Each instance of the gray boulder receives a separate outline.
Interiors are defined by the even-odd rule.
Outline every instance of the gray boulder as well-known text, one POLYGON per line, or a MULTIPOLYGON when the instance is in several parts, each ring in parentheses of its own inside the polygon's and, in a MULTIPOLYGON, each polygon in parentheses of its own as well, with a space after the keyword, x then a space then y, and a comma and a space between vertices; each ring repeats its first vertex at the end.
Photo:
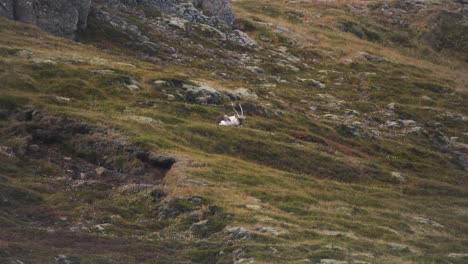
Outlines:
POLYGON ((220 93, 218 92, 216 88, 210 86, 210 85, 202 83, 198 83, 199 86, 195 86, 187 84, 184 84, 182 87, 185 91, 186 100, 191 103, 202 104, 216 104, 221 102, 222 101, 222 97, 220 93))
POLYGON ((202 9, 205 14, 217 20, 217 21, 230 27, 234 24, 234 15, 230 0, 197 0, 199 5, 202 9))
POLYGON ((6 0, 1 2, 0 3, 0 16, 12 19, 14 18, 14 7, 13 0, 6 0))
POLYGON ((19 21, 36 25, 54 35, 70 38, 74 38, 77 32, 86 28, 87 24, 87 19, 91 4, 91 0, 18 0, 16 1, 10 0, 0 2, 0 15, 10 19, 14 19, 19 21))

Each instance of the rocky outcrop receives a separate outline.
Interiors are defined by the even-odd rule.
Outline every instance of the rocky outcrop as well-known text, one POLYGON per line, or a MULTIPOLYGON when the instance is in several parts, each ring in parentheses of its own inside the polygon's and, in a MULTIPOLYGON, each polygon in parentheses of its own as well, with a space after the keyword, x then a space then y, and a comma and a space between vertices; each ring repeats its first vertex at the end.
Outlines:
POLYGON ((88 15, 90 11, 91 5, 103 5, 108 8, 131 7, 143 6, 166 13, 178 16, 188 21, 193 22, 212 24, 219 24, 231 27, 234 22, 234 14, 229 0, 193 0, 189 1, 177 0, 70 0, 5 0, 0 3, 0 16, 36 25, 50 33, 59 36, 70 38, 74 38, 78 32, 86 29, 88 15))
POLYGON ((234 14, 231 5, 230 0, 198 0, 199 3, 204 13, 209 16, 228 26, 232 26, 234 22, 234 14))
POLYGON ((7 0, 0 3, 0 15, 12 19, 36 25, 45 30, 55 35, 70 38, 74 38, 77 32, 86 28, 88 14, 91 4, 91 0, 7 0))
POLYGON ((190 21, 195 20, 202 20, 205 18, 214 22, 223 24, 230 27, 234 22, 234 15, 230 1, 231 0, 192 0, 188 1, 180 0, 120 0, 123 4, 132 6, 141 5, 170 13, 176 13, 181 16, 190 21))
POLYGON ((1 2, 0 3, 0 16, 12 19, 14 18, 14 7, 13 0, 6 0, 1 2))

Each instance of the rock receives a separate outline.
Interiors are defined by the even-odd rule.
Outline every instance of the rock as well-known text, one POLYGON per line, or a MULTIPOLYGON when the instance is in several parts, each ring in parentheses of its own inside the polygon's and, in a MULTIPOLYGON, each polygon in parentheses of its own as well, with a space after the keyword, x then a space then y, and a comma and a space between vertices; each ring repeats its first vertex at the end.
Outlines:
POLYGON ((128 84, 130 85, 126 85, 127 89, 131 90, 129 91, 139 92, 141 89, 138 85, 134 84, 128 84))
POLYGON ((71 99, 67 97, 56 96, 56 99, 60 101, 69 102, 71 101, 71 99))
POLYGON ((398 122, 402 124, 404 126, 413 126, 417 124, 416 121, 412 120, 398 120, 398 122))
POLYGON ((300 81, 307 84, 311 84, 313 86, 321 89, 326 88, 326 84, 323 83, 319 81, 312 79, 297 79, 300 81))
POLYGON ((342 59, 341 58, 340 63, 347 65, 353 63, 353 60, 351 59, 342 59))
POLYGON ((255 262, 255 260, 252 256, 251 258, 241 258, 235 261, 234 263, 237 264, 250 264, 255 262))
POLYGON ((396 108, 396 104, 394 103, 389 103, 386 107, 386 109, 391 110, 395 110, 396 108))
POLYGON ((239 88, 232 91, 226 91, 224 92, 230 99, 234 101, 238 101, 242 99, 247 100, 254 100, 258 99, 258 97, 256 93, 248 89, 244 88, 239 88))
POLYGON ((29 150, 33 152, 38 152, 40 150, 40 146, 35 144, 30 145, 28 146, 28 150, 29 150))
POLYGON ((17 259, 16 260, 12 260, 8 263, 13 264, 25 264, 25 263, 17 259))
POLYGON ((150 154, 148 157, 148 162, 153 166, 165 169, 170 169, 177 161, 178 160, 174 157, 169 156, 165 155, 159 155, 154 153, 150 153, 150 154))
POLYGON ((129 119, 139 122, 143 123, 152 124, 152 123, 157 124, 163 125, 163 122, 150 117, 134 115, 130 115, 132 116, 129 116, 129 119))
POLYGON ((391 249, 397 251, 404 252, 408 253, 413 252, 415 251, 411 249, 411 248, 406 245, 395 243, 390 243, 388 244, 391 249))
POLYGON ((333 259, 321 259, 320 262, 320 264, 348 264, 348 262, 346 261, 337 260, 333 259))
POLYGON ((227 36, 229 40, 233 42, 242 46, 251 47, 257 47, 258 45, 258 43, 254 40, 249 37, 246 33, 239 30, 234 30, 232 34, 230 34, 227 36))
POLYGON ((238 248, 232 252, 232 256, 235 262, 235 263, 239 263, 240 260, 241 262, 241 263, 246 259, 246 255, 247 253, 245 248, 238 248))
POLYGON ((273 228, 269 227, 259 227, 254 230, 257 231, 261 233, 264 233, 274 235, 276 236, 280 234, 280 232, 273 228))
POLYGON ((75 38, 77 33, 78 32, 85 29, 87 25, 87 19, 91 5, 91 0, 38 0, 34 1, 28 0, 19 0, 15 1, 11 0, 6 0, 0 7, 0 15, 10 19, 14 19, 19 21, 36 25, 54 35, 70 38, 75 38))
POLYGON ((108 69, 104 69, 102 70, 95 70, 91 71, 91 73, 101 75, 106 75, 115 73, 115 71, 108 69))
POLYGON ((216 88, 213 87, 203 83, 198 83, 199 86, 195 86, 187 84, 183 84, 181 88, 185 90, 186 100, 191 103, 202 104, 216 104, 222 101, 222 97, 220 93, 218 92, 216 88))
POLYGON ((195 223, 190 227, 190 231, 194 234, 198 236, 203 238, 208 236, 209 234, 209 221, 207 220, 202 220, 202 221, 195 223))
POLYGON ((468 258, 468 253, 452 253, 448 254, 448 257, 451 258, 468 258))
POLYGON ((117 189, 120 193, 129 194, 135 194, 152 188, 155 185, 149 184, 128 184, 121 186, 117 189))
POLYGON ((36 58, 38 59, 33 59, 33 62, 37 64, 53 65, 57 65, 57 62, 51 59, 45 58, 36 58))
POLYGON ((431 225, 439 228, 443 228, 444 226, 433 220, 427 218, 419 217, 414 217, 415 221, 420 224, 431 225))
POLYGON ((253 205, 250 204, 246 205, 246 208, 254 210, 261 210, 261 206, 259 205, 253 205))
POLYGON ((5 17, 9 19, 14 19, 15 1, 13 0, 7 0, 0 2, 0 16, 5 17))
POLYGON ((399 128, 400 126, 400 124, 399 123, 395 121, 387 120, 384 126, 388 128, 399 128))
POLYGON ((171 101, 175 100, 175 96, 171 94, 167 94, 167 98, 170 102, 171 101))
POLYGON ((402 183, 407 182, 408 178, 407 176, 402 174, 403 173, 397 172, 391 172, 391 174, 392 178, 393 178, 398 181, 402 183))
POLYGON ((68 256, 61 254, 54 257, 54 263, 57 264, 79 264, 81 263, 81 259, 78 257, 72 256, 68 256))
POLYGON ((106 171, 106 170, 105 168, 100 166, 101 167, 97 167, 95 170, 96 174, 99 176, 104 176, 104 175, 106 171))
POLYGON ((113 225, 109 223, 104 223, 106 224, 100 224, 96 225, 93 227, 96 231, 100 232, 104 232, 106 229, 107 228, 113 225))
POLYGON ((168 22, 169 25, 175 28, 182 29, 182 30, 186 30, 186 25, 189 21, 182 19, 178 17, 170 17, 169 21, 168 22))
POLYGON ((251 237, 251 233, 248 229, 241 227, 227 227, 226 229, 225 227, 224 233, 227 234, 227 239, 238 240, 249 240, 251 237))
MULTIPOLYGON (((343 124, 338 128, 338 131, 345 135, 353 136, 363 138, 369 138, 370 136, 364 129, 357 125, 353 125, 343 124)), ((334 118, 331 119, 337 119, 338 117, 334 118)))
POLYGON ((259 73, 257 74, 264 73, 264 70, 261 68, 257 66, 246 66, 246 70, 247 69, 252 72, 255 73, 259 73))
POLYGON ((6 156, 6 157, 10 159, 14 159, 16 156, 12 148, 4 146, 0 146, 0 155, 6 156))
POLYGON ((159 88, 162 87, 168 86, 168 82, 164 80, 157 80, 153 82, 153 84, 154 86, 159 88))
POLYGON ((225 25, 231 28, 234 22, 234 13, 231 5, 230 0, 198 0, 197 2, 199 3, 204 13, 211 17, 217 22, 225 25))
POLYGON ((386 59, 382 57, 372 55, 368 53, 364 52, 360 52, 360 56, 364 59, 370 62, 375 62, 379 63, 385 61, 386 59))

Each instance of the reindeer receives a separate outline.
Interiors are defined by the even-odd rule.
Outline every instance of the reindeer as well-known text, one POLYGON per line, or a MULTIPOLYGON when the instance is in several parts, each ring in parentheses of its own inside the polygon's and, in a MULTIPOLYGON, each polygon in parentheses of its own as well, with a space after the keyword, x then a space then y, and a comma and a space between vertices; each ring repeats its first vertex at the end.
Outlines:
POLYGON ((235 115, 231 116, 224 115, 217 118, 216 121, 220 126, 230 126, 241 127, 243 126, 243 122, 245 118, 244 114, 243 109, 240 103, 239 102, 239 107, 241 111, 241 112, 240 116, 239 114, 236 110, 234 105, 231 101, 231 105, 235 113, 235 115))

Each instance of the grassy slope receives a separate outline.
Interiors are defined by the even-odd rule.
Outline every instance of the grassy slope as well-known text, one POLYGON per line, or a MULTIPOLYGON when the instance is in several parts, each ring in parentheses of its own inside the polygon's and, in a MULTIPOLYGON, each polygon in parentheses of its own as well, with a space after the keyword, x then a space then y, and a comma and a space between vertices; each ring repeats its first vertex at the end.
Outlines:
MULTIPOLYGON (((262 225, 281 231, 278 236, 259 233, 251 240, 224 244, 216 233, 201 241, 189 233, 190 219, 184 216, 164 222, 150 216, 154 208, 148 192, 126 195, 110 190, 76 190, 71 193, 61 188, 52 188, 55 177, 37 177, 35 171, 48 166, 22 160, 12 163, 2 156, 0 160, 2 186, 12 186, 26 192, 6 209, 17 207, 24 209, 16 215, 38 214, 67 216, 70 223, 57 224, 18 218, 8 214, 0 216, 2 237, 0 256, 4 260, 29 258, 34 262, 48 261, 55 254, 81 255, 85 263, 113 260, 120 263, 177 261, 208 262, 231 262, 231 251, 244 246, 247 250, 246 257, 254 257, 257 262, 293 262, 308 258, 314 262, 324 258, 368 261, 373 263, 434 262, 456 262, 446 256, 450 253, 466 253, 468 227, 466 174, 447 153, 441 153, 432 145, 430 137, 408 135, 362 139, 340 133, 340 121, 313 118, 299 100, 304 99, 320 105, 318 94, 328 93, 345 101, 343 108, 357 109, 362 115, 374 116, 390 102, 397 102, 400 116, 425 124, 446 111, 466 113, 466 89, 463 85, 463 63, 435 56, 427 58, 410 49, 371 43, 331 28, 306 25, 287 16, 285 9, 306 10, 308 16, 324 12, 323 23, 332 22, 343 16, 349 20, 353 16, 317 5, 305 3, 307 10, 275 0, 266 11, 258 1, 236 1, 235 5, 238 16, 247 20, 259 19, 288 27, 307 36, 318 36, 321 42, 316 45, 289 47, 289 52, 306 60, 318 58, 321 62, 312 69, 303 69, 300 73, 282 72, 281 78, 292 80, 297 76, 318 79, 328 84, 326 90, 312 89, 294 83, 273 88, 278 97, 260 99, 262 103, 272 103, 286 114, 274 118, 251 117, 244 129, 218 128, 211 120, 224 111, 222 107, 193 105, 167 101, 165 96, 149 84, 152 79, 170 77, 204 79, 229 87, 246 86, 261 94, 267 93, 253 81, 220 80, 204 69, 203 63, 197 68, 174 65, 154 65, 115 53, 105 53, 92 47, 48 36, 32 27, 1 20, 0 47, 1 102, 31 105, 48 113, 69 115, 120 131, 132 140, 153 149, 173 153, 183 159, 165 179, 164 188, 170 192, 169 199, 198 195, 234 216, 231 220, 221 219, 222 225, 243 226, 252 230, 262 225), (70 225, 90 221, 94 224, 103 223, 119 214, 112 228, 103 234, 97 231, 82 232, 78 236, 68 232, 70 225), (145 85, 142 92, 134 93, 112 86, 112 78, 131 75, 145 85), (376 64, 357 59, 357 51, 366 51, 384 56, 392 61, 376 64), (409 183, 395 184, 390 179, 390 171, 400 171, 410 176, 409 183), (162 120, 164 125, 150 125, 131 119, 135 114, 162 120), (321 69, 341 72, 346 84, 339 86, 332 84, 338 75, 319 73, 321 69), (110 76, 90 75, 89 71, 111 67, 116 73, 110 76), (413 217, 426 217, 434 220, 445 227, 420 224, 413 217), (425 82, 453 89, 450 93, 428 90, 425 82), (14 49, 33 51, 33 60, 17 56, 14 49), (364 83, 357 78, 358 72, 377 72, 364 83), (157 107, 147 108, 138 106, 137 101, 153 101, 157 107), (44 58, 51 58, 59 63, 52 65, 36 61, 44 58), (338 62, 341 58, 352 58, 355 62, 347 66, 338 62), (73 98, 70 103, 57 100, 55 95, 73 98), (430 102, 419 99, 423 94, 433 98, 430 102), (405 245, 402 249, 392 247, 390 242, 405 245), (245 205, 261 205, 259 211, 245 205), (421 106, 431 106, 430 110, 423 110, 421 106), (206 183, 200 186, 194 180, 206 183)), ((465 122, 441 120, 445 133, 466 142, 465 122)), ((284 44, 268 26, 258 26, 251 34, 259 39, 263 35, 273 37, 272 49, 284 44)), ((336 110, 323 105, 319 113, 343 114, 343 109, 336 110)), ((266 61, 261 65, 269 72, 270 63, 262 52, 257 52, 266 61)), ((2 138, 2 145, 14 145, 13 140, 2 138)), ((247 76, 243 69, 233 69, 247 76)))

